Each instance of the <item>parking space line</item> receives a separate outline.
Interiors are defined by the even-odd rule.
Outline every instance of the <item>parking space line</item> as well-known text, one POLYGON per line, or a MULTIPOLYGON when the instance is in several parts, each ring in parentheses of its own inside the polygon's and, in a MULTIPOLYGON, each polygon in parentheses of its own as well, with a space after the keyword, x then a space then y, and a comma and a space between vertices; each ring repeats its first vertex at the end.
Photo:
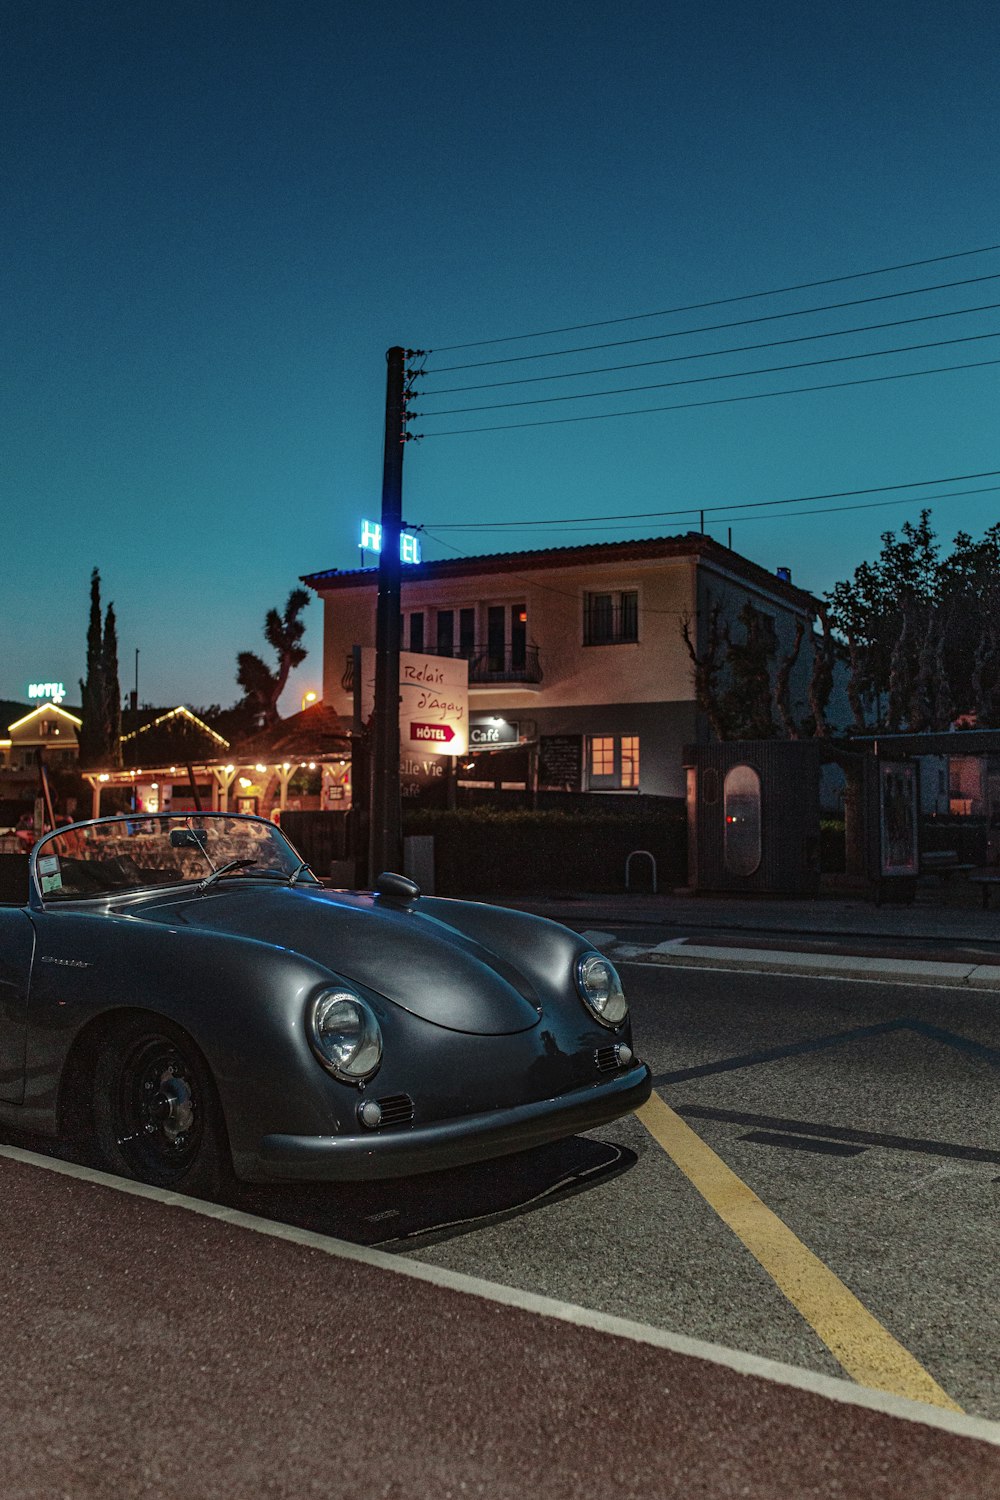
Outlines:
POLYGON ((849 1375, 860 1385, 955 1411, 962 1411, 921 1364, 904 1348, 841 1281, 655 1092, 637 1114, 646 1129, 712 1208, 744 1244, 849 1375))

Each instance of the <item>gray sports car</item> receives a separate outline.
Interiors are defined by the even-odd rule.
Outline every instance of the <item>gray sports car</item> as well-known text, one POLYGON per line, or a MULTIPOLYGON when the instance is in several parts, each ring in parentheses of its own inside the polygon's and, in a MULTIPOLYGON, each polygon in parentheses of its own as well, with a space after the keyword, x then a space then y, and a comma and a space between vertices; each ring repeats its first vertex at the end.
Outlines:
POLYGON ((374 893, 326 890, 274 825, 256 817, 208 814, 116 816, 62 828, 38 842, 31 856, 27 898, 0 905, 0 1121, 29 1131, 84 1135, 111 1171, 181 1191, 217 1192, 230 1173, 249 1181, 394 1177, 501 1156, 599 1126, 640 1106, 651 1092, 650 1070, 634 1056, 626 999, 614 966, 575 933, 555 923, 489 905, 423 897, 413 881, 383 874, 374 893))

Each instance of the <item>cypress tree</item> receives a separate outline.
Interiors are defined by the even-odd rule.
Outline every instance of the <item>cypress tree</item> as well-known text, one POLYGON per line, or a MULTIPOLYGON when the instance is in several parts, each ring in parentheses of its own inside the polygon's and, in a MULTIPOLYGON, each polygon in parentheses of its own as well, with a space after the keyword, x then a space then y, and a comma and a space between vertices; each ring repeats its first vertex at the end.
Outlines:
POLYGON ((103 757, 108 765, 117 767, 122 765, 121 732, 121 699, 119 677, 116 620, 113 604, 109 604, 106 614, 102 646, 103 702, 102 722, 105 734, 105 743, 103 757))
POLYGON ((99 764, 103 758, 106 743, 104 730, 105 716, 104 652, 101 623, 100 575, 96 566, 91 575, 89 622, 87 636, 86 679, 80 681, 82 712, 82 724, 79 736, 80 765, 85 768, 99 764))

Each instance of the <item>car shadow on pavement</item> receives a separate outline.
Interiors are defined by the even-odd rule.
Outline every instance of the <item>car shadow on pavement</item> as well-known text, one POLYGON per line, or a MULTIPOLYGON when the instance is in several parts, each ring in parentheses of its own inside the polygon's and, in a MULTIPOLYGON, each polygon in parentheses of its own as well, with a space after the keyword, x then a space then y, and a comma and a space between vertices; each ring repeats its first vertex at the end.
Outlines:
MULTIPOLYGON (((374 1182, 283 1184, 235 1184, 220 1201, 228 1208, 369 1247, 405 1251, 457 1237, 483 1225, 516 1216, 595 1187, 629 1170, 638 1161, 635 1152, 610 1142, 577 1135, 542 1147, 470 1166, 374 1182)), ((95 1152, 82 1142, 74 1145, 9 1130, 0 1131, 0 1141, 37 1154, 100 1169, 95 1152)))
POLYGON ((367 1246, 406 1251, 456 1237, 476 1228, 530 1211, 554 1200, 585 1191, 631 1168, 638 1158, 627 1148, 581 1136, 475 1165, 410 1177, 363 1183, 288 1185, 241 1185, 227 1199, 229 1207, 367 1246))

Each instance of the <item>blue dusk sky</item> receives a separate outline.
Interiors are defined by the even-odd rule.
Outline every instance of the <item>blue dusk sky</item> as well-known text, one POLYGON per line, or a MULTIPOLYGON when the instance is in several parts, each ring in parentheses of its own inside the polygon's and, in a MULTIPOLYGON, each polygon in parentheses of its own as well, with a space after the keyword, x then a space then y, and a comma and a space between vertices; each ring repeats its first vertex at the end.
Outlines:
MULTIPOLYGON (((237 651, 266 651, 262 621, 306 572, 358 566, 359 521, 380 509, 385 350, 396 344, 429 351, 404 464, 404 513, 433 557, 698 530, 702 507, 708 532, 768 568, 791 566, 795 582, 820 594, 878 551, 880 534, 929 506, 946 544, 961 527, 977 535, 1000 518, 1000 250, 1000 9, 990 0, 761 0, 546 0, 324 0, 0 0, 4 309, 0 466, 5 530, 0 696, 24 700, 29 681, 61 679, 78 702, 92 566, 116 609, 124 690, 140 649, 140 699, 157 704, 235 702, 237 651), (833 494, 841 498, 740 511, 757 502, 833 494), (500 520, 524 523, 505 531, 438 529, 500 520)), ((309 657, 281 704, 290 713, 321 674, 321 607, 307 610, 309 657)))

